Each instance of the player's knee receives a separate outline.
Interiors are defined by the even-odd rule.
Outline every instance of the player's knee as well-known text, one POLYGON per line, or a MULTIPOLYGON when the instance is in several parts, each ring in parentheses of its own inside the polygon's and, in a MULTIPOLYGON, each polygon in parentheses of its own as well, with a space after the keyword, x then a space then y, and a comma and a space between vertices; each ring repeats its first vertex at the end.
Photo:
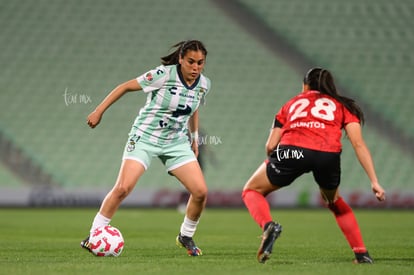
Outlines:
POLYGON ((330 201, 328 204, 328 208, 336 215, 342 215, 347 213, 352 212, 352 210, 349 206, 342 198, 343 197, 339 197, 334 201, 330 201))
POLYGON ((243 189, 241 196, 241 197, 244 202, 249 193, 253 192, 257 192, 257 191, 250 189, 245 189, 247 188, 243 189))
POLYGON ((334 202, 328 202, 328 204, 327 204, 329 209, 336 215, 339 215, 340 213, 340 209, 338 209, 338 208, 335 204, 334 202))
POLYGON ((203 188, 198 188, 192 192, 191 193, 192 199, 198 202, 203 202, 207 200, 207 188, 205 187, 203 188))
POLYGON ((115 197, 121 200, 125 198, 131 193, 132 190, 133 189, 127 186, 122 185, 118 185, 113 188, 112 193, 115 197))

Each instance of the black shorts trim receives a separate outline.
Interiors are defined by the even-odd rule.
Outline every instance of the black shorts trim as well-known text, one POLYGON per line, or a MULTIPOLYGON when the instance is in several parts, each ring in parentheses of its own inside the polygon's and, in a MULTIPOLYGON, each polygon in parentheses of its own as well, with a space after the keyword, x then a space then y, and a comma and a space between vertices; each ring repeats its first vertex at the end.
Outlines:
POLYGON ((281 187, 288 186, 297 178, 305 173, 312 172, 314 179, 320 188, 331 190, 335 189, 339 186, 340 182, 341 169, 340 168, 340 153, 326 152, 318 151, 296 146, 284 145, 278 145, 266 161, 267 165, 266 170, 267 176, 272 184, 281 187))

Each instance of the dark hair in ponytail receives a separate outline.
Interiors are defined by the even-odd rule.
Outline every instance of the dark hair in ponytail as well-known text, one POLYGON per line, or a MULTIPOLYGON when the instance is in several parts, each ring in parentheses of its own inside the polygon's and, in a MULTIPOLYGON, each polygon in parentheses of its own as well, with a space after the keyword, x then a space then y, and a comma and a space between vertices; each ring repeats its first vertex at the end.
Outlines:
POLYGON ((353 99, 343 96, 339 94, 335 85, 333 77, 331 73, 327 70, 320 68, 313 68, 307 72, 304 78, 303 83, 309 85, 310 90, 316 90, 324 94, 326 94, 334 98, 344 105, 351 113, 357 116, 362 124, 364 123, 364 115, 360 107, 356 103, 353 99))
POLYGON ((179 57, 183 58, 187 52, 191 50, 196 51, 201 51, 206 57, 207 55, 207 51, 205 47, 201 41, 195 40, 189 40, 185 41, 182 41, 172 46, 171 48, 176 48, 175 51, 168 55, 163 57, 161 57, 161 62, 164 65, 171 65, 178 64, 179 62, 179 57))

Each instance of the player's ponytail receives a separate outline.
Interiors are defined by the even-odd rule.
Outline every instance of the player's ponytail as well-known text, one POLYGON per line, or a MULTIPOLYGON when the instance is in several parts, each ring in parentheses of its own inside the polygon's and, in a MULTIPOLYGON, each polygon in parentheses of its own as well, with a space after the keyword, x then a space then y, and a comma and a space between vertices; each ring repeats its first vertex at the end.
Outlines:
POLYGON ((324 94, 329 95, 337 100, 341 103, 353 114, 357 116, 362 124, 364 123, 364 115, 360 107, 356 103, 353 99, 340 95, 335 85, 334 80, 332 74, 328 70, 320 68, 313 68, 306 73, 303 83, 309 85, 310 90, 316 90, 324 94))
POLYGON ((171 48, 176 48, 173 52, 166 56, 162 57, 161 58, 161 63, 164 65, 171 65, 178 64, 179 62, 179 57, 183 58, 185 56, 186 52, 190 50, 203 52, 204 55, 207 56, 207 51, 205 47, 201 41, 195 40, 189 40, 185 41, 182 41, 172 46, 171 48))

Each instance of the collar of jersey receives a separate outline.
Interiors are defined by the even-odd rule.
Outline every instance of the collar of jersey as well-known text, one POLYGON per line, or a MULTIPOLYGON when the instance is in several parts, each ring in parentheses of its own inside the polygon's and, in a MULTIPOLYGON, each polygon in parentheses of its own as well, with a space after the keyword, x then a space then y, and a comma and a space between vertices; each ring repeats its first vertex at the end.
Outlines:
POLYGON ((191 86, 188 86, 184 79, 184 78, 181 71, 181 65, 179 64, 177 64, 177 72, 179 76, 180 80, 185 87, 186 89, 190 90, 194 89, 197 85, 201 76, 200 74, 191 86))

